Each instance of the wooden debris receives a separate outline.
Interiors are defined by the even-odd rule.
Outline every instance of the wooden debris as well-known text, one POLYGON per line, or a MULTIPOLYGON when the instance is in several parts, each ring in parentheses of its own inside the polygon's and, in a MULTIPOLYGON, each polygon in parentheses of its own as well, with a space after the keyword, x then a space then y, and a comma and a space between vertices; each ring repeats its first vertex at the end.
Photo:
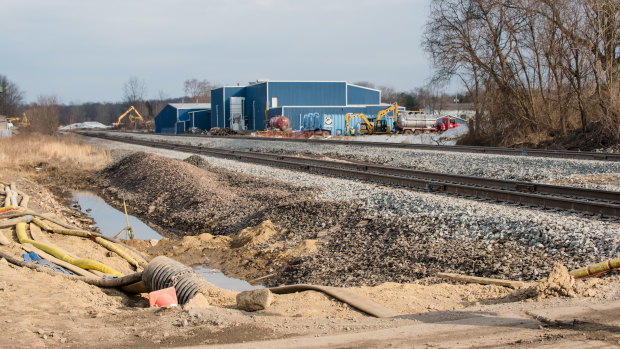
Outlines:
POLYGON ((440 273, 442 272, 436 274, 436 276, 442 278, 457 281, 469 283, 475 283, 489 285, 489 284, 507 287, 515 289, 521 288, 525 286, 525 283, 520 281, 516 281, 497 279, 481 277, 469 276, 460 274, 450 273, 440 273))

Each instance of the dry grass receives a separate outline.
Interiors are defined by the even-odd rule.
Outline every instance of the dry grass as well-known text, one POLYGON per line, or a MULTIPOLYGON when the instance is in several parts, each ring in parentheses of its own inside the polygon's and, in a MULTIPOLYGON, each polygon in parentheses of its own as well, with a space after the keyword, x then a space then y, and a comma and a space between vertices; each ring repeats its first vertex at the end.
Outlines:
POLYGON ((95 170, 100 169, 107 165, 111 160, 109 151, 100 149, 86 144, 80 143, 73 135, 55 136, 51 136, 33 133, 17 135, 11 138, 0 139, 0 168, 4 169, 25 170, 44 164, 60 167, 66 166, 70 166, 74 169, 82 169, 95 170))

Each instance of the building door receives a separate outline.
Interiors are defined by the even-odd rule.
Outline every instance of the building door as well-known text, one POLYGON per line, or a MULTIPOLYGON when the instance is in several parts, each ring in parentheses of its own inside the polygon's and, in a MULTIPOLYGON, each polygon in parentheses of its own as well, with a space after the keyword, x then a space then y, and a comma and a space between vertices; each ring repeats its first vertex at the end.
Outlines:
POLYGON ((230 97, 230 128, 234 130, 246 130, 247 126, 245 122, 244 103, 245 97, 230 97))

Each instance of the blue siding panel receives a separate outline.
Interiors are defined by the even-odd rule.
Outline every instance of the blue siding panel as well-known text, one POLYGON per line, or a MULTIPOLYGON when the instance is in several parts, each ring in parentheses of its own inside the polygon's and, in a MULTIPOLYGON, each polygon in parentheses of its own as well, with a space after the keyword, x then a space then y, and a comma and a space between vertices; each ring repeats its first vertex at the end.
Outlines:
POLYGON ((279 82, 267 82, 270 104, 273 97, 278 97, 278 106, 310 106, 314 105, 329 106, 333 106, 346 105, 346 82, 279 82))
POLYGON ((248 129, 259 130, 265 130, 265 112, 267 100, 267 83, 260 83, 258 84, 252 85, 245 87, 245 109, 248 119, 248 129))
POLYGON ((194 112, 193 123, 194 127, 196 127, 203 130, 209 130, 211 127, 211 111, 204 110, 206 111, 198 111, 194 112))
MULTIPOLYGON (((307 131, 325 130, 330 131, 332 135, 340 136, 347 135, 346 118, 346 114, 330 114, 311 113, 303 115, 302 119, 302 130, 307 131)), ((349 130, 348 134, 351 135, 351 129, 355 130, 355 135, 360 135, 360 126, 363 122, 363 119, 359 117, 352 117, 349 121, 349 130)), ((393 130, 394 118, 388 118, 387 121, 388 126, 393 130)))
MULTIPOLYGON (((320 115, 327 114, 340 114, 344 115, 348 113, 364 113, 368 119, 375 118, 378 112, 388 107, 384 105, 379 105, 377 106, 351 106, 329 107, 320 106, 318 107, 290 107, 286 106, 281 108, 282 109, 279 114, 269 112, 270 117, 277 115, 283 115, 289 118, 291 123, 291 128, 294 130, 302 130, 303 116, 310 113, 319 113, 320 115)), ((393 120, 393 114, 391 111, 386 117, 393 120)))
POLYGON ((169 105, 165 106, 161 111, 155 118, 155 133, 175 133, 176 113, 176 109, 169 105))
POLYGON ((367 88, 355 85, 351 85, 347 84, 347 105, 364 105, 381 104, 381 92, 378 90, 367 88))

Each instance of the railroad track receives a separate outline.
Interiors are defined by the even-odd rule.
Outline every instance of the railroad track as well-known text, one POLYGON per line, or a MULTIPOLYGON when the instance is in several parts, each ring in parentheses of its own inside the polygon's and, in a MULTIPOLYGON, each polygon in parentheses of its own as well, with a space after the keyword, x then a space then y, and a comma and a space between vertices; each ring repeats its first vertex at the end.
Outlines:
POLYGON ((401 143, 379 142, 354 141, 325 139, 285 138, 256 137, 246 136, 214 136, 190 134, 185 134, 181 135, 165 135, 172 137, 198 137, 232 139, 245 139, 259 141, 309 143, 351 145, 390 148, 413 149, 435 151, 462 152, 488 154, 537 157, 606 161, 620 161, 620 153, 580 152, 582 151, 554 150, 535 149, 525 148, 515 148, 493 147, 448 145, 409 144, 401 143))
POLYGON ((134 144, 219 157, 292 169, 324 175, 358 179, 393 186, 419 189, 437 193, 443 193, 466 197, 483 199, 551 209, 556 209, 583 213, 616 219, 620 218, 620 192, 551 185, 539 183, 512 181, 423 171, 403 168, 306 158, 266 153, 260 153, 178 144, 160 141, 154 141, 97 133, 82 132, 83 135, 134 144))

